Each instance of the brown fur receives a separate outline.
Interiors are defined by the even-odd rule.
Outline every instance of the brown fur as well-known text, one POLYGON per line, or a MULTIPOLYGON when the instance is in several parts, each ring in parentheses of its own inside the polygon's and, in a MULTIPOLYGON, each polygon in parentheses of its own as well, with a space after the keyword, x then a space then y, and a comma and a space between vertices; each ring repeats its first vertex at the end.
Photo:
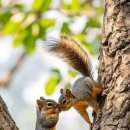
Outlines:
POLYGON ((48 41, 49 51, 52 52, 56 53, 59 57, 64 59, 66 62, 83 75, 84 76, 76 80, 74 84, 73 83, 72 91, 67 89, 68 90, 65 90, 61 89, 60 92, 61 92, 61 96, 59 98, 59 103, 61 111, 66 111, 73 107, 76 109, 85 120, 85 121, 89 123, 90 127, 92 123, 89 118, 88 114, 86 110, 87 107, 90 106, 93 108, 97 115, 97 119, 100 117, 101 113, 98 102, 96 101, 97 95, 101 93, 102 92, 102 88, 94 79, 93 81, 91 70, 92 72, 92 67, 90 59, 88 53, 73 39, 66 36, 61 36, 59 40, 60 41, 48 41))
POLYGON ((41 98, 37 100, 37 117, 36 130, 41 130, 39 129, 46 130, 55 130, 55 127, 57 123, 59 116, 60 111, 59 108, 59 104, 53 100, 49 99, 45 99, 44 97, 39 97, 41 98), (51 102, 51 106, 48 105, 48 103, 50 104, 51 102))
POLYGON ((59 41, 57 41, 57 44, 50 44, 50 46, 49 51, 52 52, 56 53, 58 56, 62 58, 70 65, 75 69, 85 76, 89 76, 90 77, 92 76, 91 71, 91 62, 87 52, 84 49, 84 48, 79 45, 78 42, 77 42, 73 39, 69 37, 65 36, 61 36, 59 41))
POLYGON ((75 80, 77 81, 73 84, 73 88, 72 91, 68 89, 61 89, 61 94, 59 98, 59 102, 60 108, 62 111, 66 111, 70 109, 72 107, 74 107, 77 112, 82 116, 87 123, 89 123, 90 127, 91 127, 92 124, 89 118, 89 116, 86 110, 88 106, 91 106, 96 113, 97 117, 96 120, 98 120, 99 119, 101 115, 101 111, 99 107, 99 105, 96 99, 98 95, 102 93, 102 87, 96 82, 92 79, 88 77, 84 78, 82 78, 75 80), (63 101, 66 101, 66 103, 63 103, 63 101))

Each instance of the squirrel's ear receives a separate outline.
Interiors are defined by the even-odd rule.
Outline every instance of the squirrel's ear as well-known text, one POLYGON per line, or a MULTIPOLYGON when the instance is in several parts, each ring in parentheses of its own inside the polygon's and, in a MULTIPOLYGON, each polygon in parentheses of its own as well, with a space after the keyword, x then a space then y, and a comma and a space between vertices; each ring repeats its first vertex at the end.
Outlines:
POLYGON ((40 111, 41 111, 41 110, 44 105, 44 103, 42 101, 38 100, 37 101, 37 105, 40 111))
POLYGON ((63 91, 64 91, 62 87, 60 90, 61 95, 62 93, 63 95, 63 91))
POLYGON ((42 101, 46 101, 47 100, 43 97, 40 97, 41 102, 42 101))
POLYGON ((70 89, 66 89, 66 96, 73 98, 75 97, 72 93, 70 89))

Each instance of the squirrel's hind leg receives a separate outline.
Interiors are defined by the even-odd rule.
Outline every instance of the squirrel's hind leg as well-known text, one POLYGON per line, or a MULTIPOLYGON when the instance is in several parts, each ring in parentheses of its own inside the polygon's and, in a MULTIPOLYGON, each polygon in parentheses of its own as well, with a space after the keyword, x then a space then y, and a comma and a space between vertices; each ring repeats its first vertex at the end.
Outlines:
POLYGON ((92 123, 91 123, 87 110, 86 112, 86 108, 89 106, 74 106, 75 110, 80 114, 85 121, 89 124, 90 128, 92 127, 92 123))
POLYGON ((88 104, 93 108, 96 113, 96 121, 100 118, 102 114, 100 109, 99 106, 98 102, 95 100, 97 99, 95 99, 90 95, 91 96, 91 100, 88 100, 88 104))

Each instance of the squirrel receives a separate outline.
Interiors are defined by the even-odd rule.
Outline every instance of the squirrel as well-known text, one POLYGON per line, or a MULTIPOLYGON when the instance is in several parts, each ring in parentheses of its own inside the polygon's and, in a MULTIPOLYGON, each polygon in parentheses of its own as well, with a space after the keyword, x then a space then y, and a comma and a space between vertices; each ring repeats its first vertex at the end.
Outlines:
POLYGON ((38 98, 37 103, 37 116, 36 129, 34 130, 55 130, 55 127, 58 121, 60 111, 58 103, 53 100, 49 99, 45 99, 44 97, 40 97, 40 101, 38 98))
POLYGON ((58 101, 61 111, 66 111, 70 109, 72 107, 76 109, 76 110, 90 126, 91 129, 92 124, 89 118, 88 114, 86 110, 87 107, 90 106, 93 108, 96 113, 96 121, 101 115, 101 111, 99 107, 99 105, 96 99, 97 97, 97 95, 101 94, 103 89, 102 88, 99 84, 99 83, 94 80, 92 76, 92 66, 90 58, 88 52, 76 41, 74 39, 67 36, 63 36, 63 35, 57 40, 52 40, 52 39, 45 42, 46 45, 47 43, 48 51, 54 53, 58 56, 63 59, 73 68, 82 74, 83 76, 76 80, 72 87, 72 91, 68 89, 62 89, 60 90, 61 96, 59 97, 59 101, 58 101))

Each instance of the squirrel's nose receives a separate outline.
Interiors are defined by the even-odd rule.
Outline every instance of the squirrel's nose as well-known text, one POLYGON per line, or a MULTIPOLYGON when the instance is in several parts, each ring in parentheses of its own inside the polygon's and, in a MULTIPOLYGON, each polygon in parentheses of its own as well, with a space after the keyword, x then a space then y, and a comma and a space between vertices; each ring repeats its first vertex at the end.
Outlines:
POLYGON ((56 108, 55 112, 56 110, 56 113, 60 113, 61 112, 59 108, 56 108))
POLYGON ((61 106, 57 105, 56 110, 56 112, 61 112, 60 107, 61 106))

